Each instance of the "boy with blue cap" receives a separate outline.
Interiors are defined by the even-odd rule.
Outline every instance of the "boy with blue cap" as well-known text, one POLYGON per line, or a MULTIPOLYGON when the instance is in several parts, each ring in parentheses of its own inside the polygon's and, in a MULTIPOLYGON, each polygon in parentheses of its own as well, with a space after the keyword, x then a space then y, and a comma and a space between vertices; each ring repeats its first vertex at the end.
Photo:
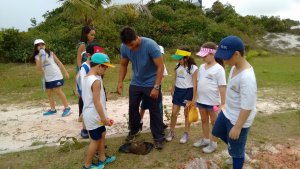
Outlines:
POLYGON ((226 92, 225 107, 218 116, 212 131, 213 135, 223 140, 228 146, 228 151, 232 158, 233 169, 242 169, 246 157, 245 154, 245 147, 248 133, 251 126, 254 120, 256 113, 256 98, 257 88, 256 79, 253 67, 249 64, 244 56, 244 52, 245 50, 243 41, 239 37, 235 36, 229 36, 221 40, 216 53, 214 57, 222 59, 226 62, 224 63, 232 66, 229 76, 227 88, 226 92))
POLYGON ((107 116, 106 99, 103 84, 102 78, 101 77, 105 72, 108 67, 114 67, 111 63, 107 55, 102 53, 96 53, 91 56, 90 65, 91 67, 89 73, 83 78, 82 85, 82 98, 84 103, 83 112, 83 119, 91 139, 89 145, 85 164, 82 169, 91 168, 104 168, 105 164, 113 162, 117 158, 114 156, 105 156, 105 140, 106 130, 105 126, 111 126, 113 122, 109 120, 107 116), (92 159, 96 152, 100 153, 99 154, 99 160, 98 164, 92 164, 92 159))

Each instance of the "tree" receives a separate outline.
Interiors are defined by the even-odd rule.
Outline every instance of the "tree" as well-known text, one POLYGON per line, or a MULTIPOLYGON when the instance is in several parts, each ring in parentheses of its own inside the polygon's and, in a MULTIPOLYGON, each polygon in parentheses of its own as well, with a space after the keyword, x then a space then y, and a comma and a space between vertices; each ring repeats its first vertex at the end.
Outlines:
POLYGON ((37 26, 37 23, 36 18, 32 18, 30 19, 31 23, 32 28, 33 27, 37 26))

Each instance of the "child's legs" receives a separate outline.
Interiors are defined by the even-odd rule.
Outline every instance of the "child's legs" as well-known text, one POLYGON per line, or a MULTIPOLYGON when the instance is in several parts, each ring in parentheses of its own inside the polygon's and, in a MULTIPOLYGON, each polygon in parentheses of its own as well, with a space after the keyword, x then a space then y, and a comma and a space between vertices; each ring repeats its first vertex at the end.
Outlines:
POLYGON ((204 138, 209 139, 209 118, 208 111, 204 108, 200 108, 199 106, 199 110, 201 117, 201 121, 203 134, 204 138))
POLYGON ((106 132, 105 130, 102 134, 99 144, 98 148, 99 158, 100 161, 104 161, 106 159, 105 150, 105 140, 106 132))
POLYGON ((227 129, 226 120, 230 121, 224 116, 224 115, 222 111, 221 111, 219 115, 218 115, 212 130, 212 135, 219 138, 223 140, 225 144, 228 144, 228 137, 229 129, 227 129))
POLYGON ((188 133, 190 129, 190 124, 188 120, 188 117, 189 109, 185 108, 184 110, 185 120, 185 132, 188 133))
POLYGON ((172 111, 171 119, 170 128, 171 131, 174 131, 176 123, 177 123, 177 116, 180 110, 180 106, 175 104, 173 104, 172 111))
POLYGON ((92 163, 93 158, 97 150, 100 143, 100 140, 96 140, 90 139, 90 145, 89 143, 87 154, 85 163, 85 167, 89 167, 92 163))
POLYGON ((55 91, 60 98, 64 107, 67 108, 68 106, 67 100, 65 95, 64 92, 63 92, 61 87, 58 87, 54 88, 55 91))
MULTIPOLYGON (((214 125, 217 117, 217 113, 213 111, 209 110, 208 111, 208 115, 209 113, 210 120, 212 127, 212 129, 214 125)), ((212 135, 211 138, 212 141, 217 142, 217 137, 216 137, 212 135)))
POLYGON ((146 109, 149 109, 149 107, 146 102, 144 98, 146 96, 143 96, 141 102, 140 110, 139 114, 140 112, 141 123, 143 120, 144 114, 146 109))
POLYGON ((55 102, 53 96, 53 89, 47 89, 47 95, 50 103, 50 107, 51 109, 55 109, 55 102))

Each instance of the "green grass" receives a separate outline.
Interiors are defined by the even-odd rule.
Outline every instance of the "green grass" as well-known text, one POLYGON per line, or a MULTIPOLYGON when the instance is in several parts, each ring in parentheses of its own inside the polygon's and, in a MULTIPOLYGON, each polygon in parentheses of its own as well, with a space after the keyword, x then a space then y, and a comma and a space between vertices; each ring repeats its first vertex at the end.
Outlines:
MULTIPOLYGON (((296 94, 299 94, 300 84, 300 66, 298 65, 300 62, 300 57, 294 56, 275 55, 269 54, 272 56, 254 57, 250 62, 254 67, 256 75, 259 90, 260 89, 271 88, 275 90, 269 94, 286 95, 286 93, 296 92, 296 94), (281 94, 277 93, 281 91, 281 94)), ((0 93, 2 97, 0 99, 0 104, 9 103, 22 103, 28 101, 47 101, 47 97, 46 92, 43 92, 41 88, 41 76, 37 73, 34 64, 0 64, 0 93)), ((108 69, 104 79, 104 84, 108 93, 109 98, 115 99, 117 96, 111 93, 116 91, 119 71, 119 64, 115 69, 108 69)), ((70 79, 65 81, 64 91, 70 103, 76 103, 77 99, 73 92, 76 88, 74 83, 75 75, 75 65, 67 65, 66 67, 70 75, 70 79)), ((174 77, 174 69, 176 61, 171 60, 167 54, 165 57, 165 63, 169 73, 169 76, 165 77, 162 86, 164 92, 168 94, 174 77)), ((131 65, 129 65, 127 75, 124 82, 124 91, 123 96, 128 96, 128 88, 131 78, 131 65)), ((197 65, 200 65, 201 61, 200 59, 196 59, 197 65)), ((56 100, 60 103, 59 99, 56 100)))
MULTIPOLYGON (((106 143, 108 146, 107 153, 112 154, 117 156, 117 160, 113 164, 109 164, 106 168, 117 169, 128 169, 143 168, 147 169, 158 168, 177 168, 191 159, 195 157, 200 157, 208 159, 212 159, 212 157, 215 153, 209 155, 202 153, 200 149, 192 146, 193 142, 196 141, 201 133, 199 124, 191 127, 191 140, 186 144, 179 144, 179 139, 183 132, 183 127, 176 130, 177 137, 174 141, 165 144, 165 147, 161 152, 154 149, 147 155, 138 155, 118 153, 118 149, 125 139, 124 137, 113 138, 107 139, 106 143)), ((53 168, 71 169, 80 168, 83 164, 86 153, 88 143, 84 142, 81 146, 74 146, 70 148, 62 147, 46 147, 36 150, 13 153, 2 155, 0 157, 0 168, 11 168, 9 169, 20 168, 28 169, 35 168, 43 168, 48 169, 53 168)), ((284 143, 287 138, 300 138, 300 127, 299 123, 300 117, 300 111, 292 111, 279 114, 274 114, 270 116, 258 116, 252 126, 248 140, 248 145, 258 145, 264 143, 284 143)), ((152 141, 152 137, 149 133, 145 133, 136 138, 140 140, 152 141)), ((222 143, 219 142, 217 153, 226 150, 226 146, 222 143)), ((221 163, 221 168, 226 168, 230 167, 221 163)))

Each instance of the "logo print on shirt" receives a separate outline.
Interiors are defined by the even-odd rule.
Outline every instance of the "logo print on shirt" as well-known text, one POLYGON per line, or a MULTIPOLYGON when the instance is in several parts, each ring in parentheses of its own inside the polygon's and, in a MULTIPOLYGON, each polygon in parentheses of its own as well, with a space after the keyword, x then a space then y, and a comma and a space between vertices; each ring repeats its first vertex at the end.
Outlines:
POLYGON ((205 77, 208 79, 213 80, 213 75, 211 74, 209 74, 205 77))
POLYGON ((183 70, 179 70, 177 76, 178 78, 182 78, 185 79, 184 74, 185 71, 183 70))
POLYGON ((237 93, 240 93, 238 87, 234 85, 233 85, 229 88, 232 90, 237 93))

